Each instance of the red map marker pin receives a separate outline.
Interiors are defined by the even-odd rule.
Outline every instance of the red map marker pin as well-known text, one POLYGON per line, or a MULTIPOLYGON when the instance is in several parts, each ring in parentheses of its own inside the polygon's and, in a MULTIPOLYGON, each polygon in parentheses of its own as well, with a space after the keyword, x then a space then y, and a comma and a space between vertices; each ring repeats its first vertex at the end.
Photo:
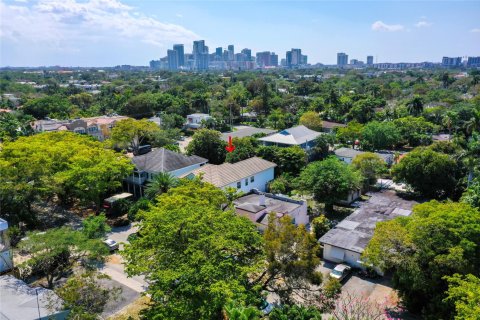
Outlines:
POLYGON ((231 136, 229 136, 229 140, 228 144, 225 148, 229 153, 234 151, 235 150, 235 146, 232 144, 232 140, 231 136))

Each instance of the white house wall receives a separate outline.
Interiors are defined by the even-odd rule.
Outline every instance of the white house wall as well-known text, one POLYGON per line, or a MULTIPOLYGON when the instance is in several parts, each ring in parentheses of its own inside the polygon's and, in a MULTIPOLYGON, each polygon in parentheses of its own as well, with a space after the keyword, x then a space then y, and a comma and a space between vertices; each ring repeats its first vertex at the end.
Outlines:
POLYGON ((183 174, 191 171, 198 168, 205 163, 203 163, 196 164, 182 168, 172 171, 169 173, 176 177, 178 177, 183 174))
POLYGON ((338 263, 345 263, 350 266, 359 268, 363 269, 365 267, 359 263, 362 254, 337 247, 326 244, 324 244, 323 252, 323 256, 324 260, 326 260, 338 263), (343 259, 338 259, 340 258, 334 256, 334 251, 338 252, 339 251, 343 251, 343 259))
POLYGON ((269 182, 274 179, 274 168, 270 168, 254 175, 254 182, 250 182, 251 176, 246 177, 241 179, 241 188, 237 189, 237 183, 238 181, 221 188, 224 189, 228 187, 232 187, 245 193, 247 193, 254 189, 264 192, 266 191, 266 187, 269 182), (248 177, 248 185, 246 185, 245 181, 248 177))

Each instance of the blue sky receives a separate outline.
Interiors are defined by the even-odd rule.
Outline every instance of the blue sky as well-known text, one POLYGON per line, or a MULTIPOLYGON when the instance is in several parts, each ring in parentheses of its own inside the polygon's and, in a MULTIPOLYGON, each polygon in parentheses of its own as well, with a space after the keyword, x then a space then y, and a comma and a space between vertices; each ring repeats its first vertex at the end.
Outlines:
POLYGON ((256 51, 274 51, 283 59, 286 49, 299 48, 309 56, 309 62, 331 64, 336 63, 336 52, 347 52, 350 58, 365 60, 367 55, 374 55, 379 62, 440 61, 442 56, 480 56, 480 1, 288 1, 261 0, 239 1, 228 0, 206 1, 186 1, 77 0, 0 0, 0 66, 25 66, 55 65, 70 66, 111 66, 121 64, 147 65, 150 60, 164 56, 173 43, 185 43, 187 52, 191 51, 191 41, 204 38, 212 53, 215 47, 234 44, 237 52, 246 47, 256 51))

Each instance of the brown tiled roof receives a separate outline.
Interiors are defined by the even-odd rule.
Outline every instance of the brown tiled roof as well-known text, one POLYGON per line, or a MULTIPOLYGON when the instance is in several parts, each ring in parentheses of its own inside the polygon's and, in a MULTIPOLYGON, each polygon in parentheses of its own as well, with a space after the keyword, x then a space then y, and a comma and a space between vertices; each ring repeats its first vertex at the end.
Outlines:
POLYGON ((322 120, 322 126, 323 128, 327 128, 332 129, 338 127, 346 127, 346 125, 341 123, 332 122, 324 120, 322 120))
POLYGON ((276 167, 276 164, 257 157, 253 157, 233 164, 227 163, 219 165, 207 164, 188 173, 183 174, 181 177, 185 177, 193 174, 196 176, 203 174, 203 180, 212 184, 218 187, 223 187, 271 168, 276 167))

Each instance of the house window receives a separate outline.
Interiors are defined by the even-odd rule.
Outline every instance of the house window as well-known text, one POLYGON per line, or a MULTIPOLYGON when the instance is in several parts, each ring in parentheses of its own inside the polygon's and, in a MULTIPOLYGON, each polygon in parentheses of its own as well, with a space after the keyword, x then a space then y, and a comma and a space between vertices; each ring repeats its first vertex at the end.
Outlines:
POLYGON ((241 187, 241 181, 237 182, 237 188, 240 189, 241 187))
POLYGON ((248 178, 246 178, 245 181, 245 186, 249 186, 248 185, 249 181, 248 183, 248 178))
POLYGON ((250 177, 250 182, 253 183, 254 181, 254 176, 250 177))

